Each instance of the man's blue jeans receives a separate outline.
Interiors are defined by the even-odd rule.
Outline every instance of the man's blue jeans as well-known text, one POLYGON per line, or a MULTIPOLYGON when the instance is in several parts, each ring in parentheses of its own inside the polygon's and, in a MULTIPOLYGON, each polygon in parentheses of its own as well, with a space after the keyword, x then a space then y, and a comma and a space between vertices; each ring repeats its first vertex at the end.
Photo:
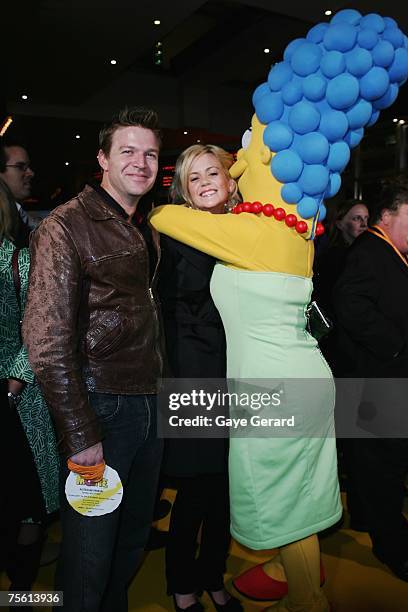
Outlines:
POLYGON ((105 463, 119 472, 124 488, 122 503, 114 512, 102 516, 86 517, 79 514, 67 503, 64 488, 68 472, 66 465, 62 466, 61 486, 62 549, 57 569, 55 589, 64 591, 64 607, 55 608, 56 612, 128 612, 127 589, 141 561, 151 525, 162 452, 162 441, 156 437, 156 397, 144 395, 113 395, 90 392, 90 402, 99 418, 104 433, 103 444, 105 463))

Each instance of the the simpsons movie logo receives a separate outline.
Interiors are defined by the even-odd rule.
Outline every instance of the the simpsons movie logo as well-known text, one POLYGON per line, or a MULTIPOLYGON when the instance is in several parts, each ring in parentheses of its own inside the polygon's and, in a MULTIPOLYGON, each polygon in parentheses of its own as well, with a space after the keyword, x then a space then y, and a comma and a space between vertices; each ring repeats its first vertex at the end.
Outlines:
MULTIPOLYGON (((107 479, 104 478, 99 481, 95 483, 92 485, 100 488, 106 488, 108 487, 108 483, 107 479)), ((77 474, 76 479, 76 485, 85 485, 86 483, 84 478, 77 474)))

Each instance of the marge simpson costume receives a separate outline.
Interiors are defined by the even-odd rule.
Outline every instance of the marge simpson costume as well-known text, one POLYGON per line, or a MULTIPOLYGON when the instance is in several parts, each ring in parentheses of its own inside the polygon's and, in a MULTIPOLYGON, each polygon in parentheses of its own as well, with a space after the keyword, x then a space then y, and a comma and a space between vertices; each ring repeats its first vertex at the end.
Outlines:
MULTIPOLYGON (((330 371, 311 336, 305 330, 305 311, 312 289, 313 238, 318 220, 325 216, 323 199, 334 195, 340 187, 340 173, 349 162, 350 148, 360 143, 366 126, 376 122, 380 110, 392 104, 408 74, 407 39, 392 19, 344 9, 329 22, 312 27, 305 39, 297 39, 287 46, 283 60, 271 69, 267 82, 257 88, 253 97, 255 113, 252 119, 252 130, 244 135, 243 146, 230 172, 237 181, 245 202, 271 203, 275 209, 265 208, 256 215, 257 206, 239 214, 213 215, 179 206, 163 206, 153 212, 151 222, 156 229, 217 258, 210 290, 222 317, 227 337, 228 379, 280 379, 287 392, 282 408, 307 424, 308 434, 303 437, 231 438, 230 454, 231 532, 238 541, 254 549, 267 549, 284 545, 314 534, 338 521, 342 512, 338 489, 333 415, 334 389, 330 371), (316 390, 309 383, 294 384, 293 379, 316 379, 316 390)), ((312 584, 313 597, 301 594, 311 604, 298 607, 290 601, 292 579, 284 562, 289 584, 289 600, 274 610, 328 610, 327 604, 312 584)))

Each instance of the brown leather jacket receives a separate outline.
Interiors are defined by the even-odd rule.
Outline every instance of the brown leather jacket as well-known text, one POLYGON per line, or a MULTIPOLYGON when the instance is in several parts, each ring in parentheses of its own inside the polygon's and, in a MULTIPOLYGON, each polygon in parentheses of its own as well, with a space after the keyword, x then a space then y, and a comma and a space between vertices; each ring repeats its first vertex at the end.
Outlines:
MULTIPOLYGON (((31 268, 28 295, 23 325, 23 334, 30 361, 53 417, 59 436, 60 450, 67 457, 100 441, 102 437, 96 417, 88 401, 88 391, 118 394, 155 394, 162 367, 161 336, 159 318, 154 295, 156 267, 151 284, 149 280, 149 258, 145 240, 139 230, 107 204, 98 192, 88 186, 77 197, 54 210, 40 225, 33 235, 31 243, 31 268)), ((154 240, 160 257, 157 234, 153 234, 154 240)))

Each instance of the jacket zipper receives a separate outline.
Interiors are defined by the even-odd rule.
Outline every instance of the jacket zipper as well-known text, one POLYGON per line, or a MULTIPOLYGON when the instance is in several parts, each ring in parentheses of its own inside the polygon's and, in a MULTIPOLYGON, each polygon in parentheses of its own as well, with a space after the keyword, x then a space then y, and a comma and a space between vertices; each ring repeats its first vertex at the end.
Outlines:
POLYGON ((105 255, 95 259, 91 259, 92 263, 100 263, 100 262, 108 260, 131 255, 130 251, 120 251, 122 252, 115 253, 112 255, 105 255))
MULTIPOLYGON (((152 236, 154 245, 155 249, 156 247, 158 257, 155 269, 151 281, 151 285, 149 285, 150 271, 150 266, 149 257, 147 261, 148 265, 148 293, 153 307, 154 313, 155 324, 156 332, 155 345, 155 349, 159 362, 160 372, 162 376, 163 372, 163 357, 159 346, 160 332, 160 324, 158 314, 157 307, 152 288, 154 284, 158 270, 161 259, 161 249, 159 243, 155 244, 154 236, 152 236)), ((145 240, 145 247, 147 251, 147 246, 145 240)), ((144 241, 144 237, 141 234, 141 236, 144 241)))
POLYGON ((155 329, 156 333, 155 342, 155 350, 159 363, 160 372, 162 375, 163 369, 163 358, 158 345, 159 344, 160 330, 159 320, 156 303, 154 296, 152 287, 154 284, 161 258, 161 250, 159 244, 153 244, 156 248, 158 257, 156 266, 152 278, 151 285, 149 284, 150 274, 150 265, 148 248, 145 240, 141 232, 134 226, 132 226, 139 236, 144 246, 147 257, 147 277, 146 281, 148 295, 153 308, 155 329))

